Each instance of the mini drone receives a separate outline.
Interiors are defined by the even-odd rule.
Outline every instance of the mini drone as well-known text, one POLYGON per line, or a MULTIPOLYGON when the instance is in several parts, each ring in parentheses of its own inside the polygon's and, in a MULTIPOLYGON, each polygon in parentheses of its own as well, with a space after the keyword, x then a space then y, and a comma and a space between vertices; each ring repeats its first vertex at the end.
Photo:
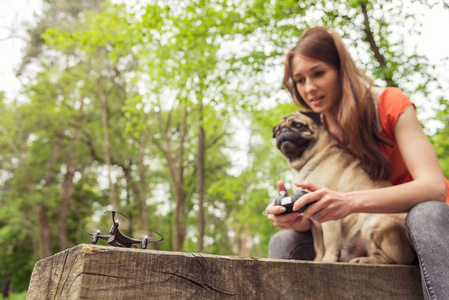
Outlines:
POLYGON ((112 216, 113 224, 109 232, 109 235, 101 235, 99 229, 94 233, 88 233, 84 228, 86 222, 81 226, 84 232, 92 237, 91 241, 92 245, 98 243, 98 239, 106 240, 108 244, 117 247, 134 248, 138 248, 139 243, 141 249, 146 249, 149 243, 158 243, 164 240, 163 236, 156 231, 153 232, 160 236, 160 240, 150 240, 147 235, 141 240, 136 239, 128 237, 122 234, 118 229, 119 225, 119 221, 114 219, 116 213, 121 215, 128 219, 127 216, 117 211, 107 211, 104 213, 112 212, 112 216))

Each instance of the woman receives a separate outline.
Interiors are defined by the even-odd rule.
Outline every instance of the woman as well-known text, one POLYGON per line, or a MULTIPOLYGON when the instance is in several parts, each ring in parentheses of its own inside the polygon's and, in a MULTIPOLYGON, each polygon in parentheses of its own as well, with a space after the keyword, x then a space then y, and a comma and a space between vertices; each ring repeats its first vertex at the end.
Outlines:
MULTIPOLYGON (((362 162, 362 166, 373 179, 389 179, 393 186, 380 189, 342 193, 308 182, 296 183, 300 187, 312 191, 295 203, 294 209, 298 209, 308 202, 317 201, 302 214, 279 215, 284 208, 270 204, 267 208, 268 218, 274 225, 283 229, 272 237, 269 249, 271 258, 295 259, 314 259, 313 243, 310 231, 312 219, 321 223, 343 218, 352 213, 395 213, 408 212, 406 226, 409 239, 416 252, 421 269, 425 299, 447 298, 449 293, 449 215, 448 182, 443 176, 435 153, 416 117, 414 104, 397 88, 386 88, 378 95, 373 95, 371 81, 354 63, 339 36, 330 29, 318 27, 306 30, 296 46, 289 51, 286 58, 283 86, 290 92, 295 103, 310 110, 320 113, 328 131, 335 136, 343 147, 362 162)), ((278 191, 285 190, 284 183, 278 183, 278 191)))

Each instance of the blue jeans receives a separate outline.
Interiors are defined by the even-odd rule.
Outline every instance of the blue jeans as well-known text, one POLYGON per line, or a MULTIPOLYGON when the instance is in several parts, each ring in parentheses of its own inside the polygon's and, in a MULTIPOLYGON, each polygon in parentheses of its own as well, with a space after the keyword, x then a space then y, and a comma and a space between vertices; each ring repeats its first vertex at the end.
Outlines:
MULTIPOLYGON (((417 254, 420 267, 423 287, 423 292, 425 299, 449 299, 449 206, 442 202, 428 201, 417 205, 410 210, 407 216, 406 223, 406 230, 411 244, 417 254)), ((293 230, 283 230, 272 236, 269 246, 269 258, 278 259, 313 260, 315 254, 313 248, 313 239, 310 232, 297 232, 293 230)))
POLYGON ((294 230, 282 230, 273 235, 270 240, 269 247, 269 258, 278 259, 310 260, 313 260, 315 256, 311 231, 303 232, 298 232, 294 230))
POLYGON ((423 292, 425 299, 449 299, 449 206, 442 202, 428 201, 417 205, 410 210, 407 216, 406 223, 406 230, 411 244, 416 251, 419 262, 423 287, 423 292))

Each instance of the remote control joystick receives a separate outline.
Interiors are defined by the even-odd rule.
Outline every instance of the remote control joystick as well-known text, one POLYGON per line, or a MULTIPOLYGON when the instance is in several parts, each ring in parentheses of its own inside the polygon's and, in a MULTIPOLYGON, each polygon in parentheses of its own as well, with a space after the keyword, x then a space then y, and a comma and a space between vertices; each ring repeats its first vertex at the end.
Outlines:
POLYGON ((286 196, 286 192, 281 190, 280 195, 280 196, 275 199, 275 205, 280 205, 286 208, 286 211, 280 214, 285 214, 295 212, 299 213, 303 213, 310 205, 316 202, 316 201, 311 202, 306 204, 301 208, 297 211, 293 211, 293 206, 296 201, 297 200, 302 196, 309 193, 302 189, 298 189, 294 194, 290 196, 286 196))

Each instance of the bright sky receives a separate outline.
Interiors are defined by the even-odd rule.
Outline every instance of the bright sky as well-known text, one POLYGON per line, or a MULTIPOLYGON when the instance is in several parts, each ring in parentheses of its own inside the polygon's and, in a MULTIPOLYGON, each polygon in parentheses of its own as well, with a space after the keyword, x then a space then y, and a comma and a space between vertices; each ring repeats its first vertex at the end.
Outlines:
MULTIPOLYGON (((447 100, 449 89, 449 60, 444 61, 445 58, 449 58, 449 40, 448 35, 445 31, 449 26, 449 10, 443 8, 442 3, 435 6, 432 10, 419 8, 419 12, 424 15, 423 26, 421 29, 422 34, 418 37, 409 40, 412 46, 416 45, 419 54, 423 54, 427 56, 430 63, 435 64, 439 75, 440 82, 443 86, 443 91, 434 94, 433 97, 439 97, 444 96, 447 100)), ((425 132, 431 135, 443 125, 439 123, 440 122, 430 119, 434 117, 434 111, 429 104, 438 102, 434 99, 428 99, 415 97, 411 99, 419 106, 418 117, 421 120, 426 120, 425 125, 425 132)))
POLYGON ((14 74, 20 64, 23 52, 22 52, 26 41, 24 40, 25 32, 22 26, 23 22, 30 22, 33 18, 34 12, 39 10, 42 2, 39 0, 0 0, 0 91, 4 91, 7 93, 7 97, 13 97, 19 90, 20 92, 21 85, 14 74))
POLYGON ((418 48, 422 50, 422 52, 428 56, 432 63, 438 64, 444 57, 449 57, 449 36, 446 31, 449 26, 449 10, 442 8, 441 4, 430 10, 425 11, 424 21, 422 29, 422 33, 418 41, 418 48))

